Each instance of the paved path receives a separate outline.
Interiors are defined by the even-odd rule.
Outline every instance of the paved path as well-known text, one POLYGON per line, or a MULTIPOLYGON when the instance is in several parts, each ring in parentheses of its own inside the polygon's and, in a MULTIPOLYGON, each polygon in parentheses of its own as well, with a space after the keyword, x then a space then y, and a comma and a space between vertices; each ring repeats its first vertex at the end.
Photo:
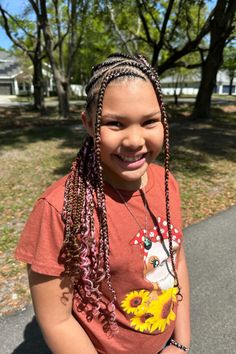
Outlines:
MULTIPOLYGON (((191 354, 236 354, 236 205, 226 211, 219 214, 202 222, 185 229, 185 236, 186 250, 191 278, 192 306, 192 347, 191 354)), ((30 306, 26 311, 0 320, 0 354, 50 354, 44 343, 33 314, 32 308, 30 306)), ((143 354, 141 352, 129 354, 143 354)))
POLYGON ((18 96, 10 95, 0 95, 0 107, 14 107, 25 106, 32 105, 32 99, 30 98, 26 101, 22 102, 18 100, 18 96))

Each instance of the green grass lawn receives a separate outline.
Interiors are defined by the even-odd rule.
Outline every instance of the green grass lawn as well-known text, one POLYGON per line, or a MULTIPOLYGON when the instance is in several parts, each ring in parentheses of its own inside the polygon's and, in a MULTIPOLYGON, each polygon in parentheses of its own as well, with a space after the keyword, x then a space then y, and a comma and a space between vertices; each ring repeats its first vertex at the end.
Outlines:
MULTIPOLYGON (((0 119, 2 126, 0 133, 0 180, 0 211, 1 215, 0 226, 0 287, 10 280, 14 283, 17 300, 12 306, 19 306, 20 302, 28 301, 29 295, 26 289, 26 280, 22 281, 22 276, 24 267, 21 263, 14 260, 13 251, 19 238, 20 233, 37 197, 55 180, 65 175, 70 169, 71 163, 75 157, 85 133, 78 120, 78 113, 67 123, 63 121, 57 121, 56 116, 52 114, 49 119, 39 119, 29 111, 17 111, 17 117, 15 112, 3 115, 0 119), (5 121, 9 115, 9 121, 5 121), (12 126, 8 123, 12 121, 12 126)), ((236 126, 236 108, 227 113, 216 106, 214 114, 217 119, 213 122, 207 123, 192 123, 187 120, 189 106, 182 105, 177 110, 170 106, 170 115, 178 117, 171 120, 171 170, 178 179, 181 189, 184 226, 197 222, 236 203, 236 144, 235 140, 236 126)), ((2 300, 3 304, 7 302, 7 298, 2 300)))

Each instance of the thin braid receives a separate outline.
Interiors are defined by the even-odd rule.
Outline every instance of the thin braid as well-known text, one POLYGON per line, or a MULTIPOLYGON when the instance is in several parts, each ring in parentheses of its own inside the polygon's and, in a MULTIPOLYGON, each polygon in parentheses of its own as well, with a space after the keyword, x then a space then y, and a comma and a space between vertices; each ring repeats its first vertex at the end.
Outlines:
POLYGON ((109 83, 119 77, 124 76, 134 76, 141 77, 127 70, 120 71, 116 70, 107 75, 103 81, 98 95, 98 100, 96 116, 95 131, 95 149, 96 159, 98 164, 100 193, 99 195, 101 202, 102 208, 101 212, 102 236, 105 238, 102 238, 102 244, 100 245, 103 252, 105 266, 106 276, 108 280, 108 286, 110 290, 114 296, 114 300, 116 300, 116 295, 111 283, 110 269, 109 262, 109 242, 108 231, 106 210, 105 197, 103 185, 102 168, 100 153, 100 144, 101 140, 100 135, 100 129, 102 112, 103 104, 103 100, 106 88, 109 83))
MULTIPOLYGON (((165 195, 166 213, 167 225, 168 229, 169 249, 170 254, 171 258, 172 268, 174 272, 174 276, 176 284, 175 285, 178 289, 178 294, 182 300, 182 295, 181 295, 179 282, 177 273, 174 260, 173 243, 173 238, 171 224, 170 206, 169 187, 169 167, 170 153, 169 134, 169 130, 167 114, 165 109, 161 87, 159 78, 157 74, 153 68, 149 65, 148 65, 154 76, 154 89, 155 89, 161 111, 162 118, 162 122, 164 129, 164 152, 165 156, 164 161, 165 175, 164 180, 165 178, 165 195)), ((146 59, 140 55, 142 62, 147 63, 146 59)))

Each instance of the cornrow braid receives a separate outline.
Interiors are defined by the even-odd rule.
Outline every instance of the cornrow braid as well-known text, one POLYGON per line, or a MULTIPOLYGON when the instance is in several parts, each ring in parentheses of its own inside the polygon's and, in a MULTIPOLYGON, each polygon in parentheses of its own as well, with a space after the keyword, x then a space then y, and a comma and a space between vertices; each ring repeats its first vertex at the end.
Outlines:
MULTIPOLYGON (((169 131, 167 115, 164 104, 160 81, 156 72, 147 61, 143 55, 139 55, 136 59, 129 62, 125 62, 125 66, 138 69, 148 77, 152 84, 154 88, 157 97, 161 112, 162 119, 162 123, 164 128, 164 143, 165 161, 164 165, 165 169, 165 189, 166 211, 166 215, 168 228, 169 248, 171 259, 172 266, 174 273, 174 277, 176 282, 175 285, 178 289, 178 293, 181 297, 179 284, 178 277, 174 261, 173 242, 171 224, 169 196, 169 160, 170 156, 169 139, 169 131), (137 62, 137 58, 140 60, 137 62)), ((120 62, 112 72, 114 73, 114 77, 106 76, 101 85, 102 88, 103 83, 107 86, 111 81, 119 77, 124 76, 132 76, 132 74, 127 67, 122 73, 122 69, 118 70, 118 66, 124 66, 124 62, 120 62)), ((98 96, 99 97, 101 93, 103 99, 103 94, 100 89, 98 96)), ((97 114, 96 119, 96 124, 99 118, 97 114)), ((102 108, 102 99, 100 104, 102 108)), ((105 87, 104 90, 105 93, 105 87)))
POLYGON ((86 93, 88 93, 93 85, 101 78, 103 77, 105 72, 113 70, 116 66, 120 65, 124 65, 127 63, 127 59, 132 60, 134 60, 134 58, 128 55, 124 55, 120 56, 113 54, 108 57, 107 61, 104 62, 93 66, 92 71, 92 77, 85 89, 86 93))
POLYGON ((77 300, 78 310, 86 313, 86 320, 90 321, 97 315, 103 326, 104 332, 112 335, 118 331, 115 312, 116 293, 112 284, 109 259, 109 236, 103 178, 103 171, 101 157, 101 140, 100 131, 104 97, 106 89, 111 81, 135 78, 150 80, 155 91, 161 112, 161 120, 164 128, 165 174, 165 187, 166 215, 168 227, 169 249, 176 287, 180 291, 177 273, 175 268, 170 214, 169 189, 169 131, 166 111, 163 101, 160 83, 157 73, 143 56, 139 55, 135 57, 127 55, 115 53, 104 62, 93 67, 91 79, 86 87, 87 99, 87 109, 88 115, 91 104, 96 104, 95 138, 87 137, 82 146, 72 167, 66 182, 65 191, 63 213, 62 217, 65 224, 65 237, 60 259, 65 269, 62 275, 73 277, 74 295, 77 300), (111 295, 110 302, 106 303, 102 300, 101 285, 105 280, 111 295), (95 240, 94 214, 96 210, 99 223, 99 240, 95 240))

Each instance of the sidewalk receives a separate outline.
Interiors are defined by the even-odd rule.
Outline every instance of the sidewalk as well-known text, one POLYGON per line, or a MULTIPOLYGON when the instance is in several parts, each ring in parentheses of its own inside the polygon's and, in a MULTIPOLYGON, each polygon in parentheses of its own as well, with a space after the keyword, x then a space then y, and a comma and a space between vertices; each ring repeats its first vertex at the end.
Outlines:
MULTIPOLYGON (((191 281, 192 321, 192 337, 191 354, 232 354, 236 353, 236 263, 236 206, 233 207, 202 222, 185 229, 185 246, 189 267, 191 281)), ((1 345, 0 354, 50 354, 50 351, 46 348, 39 330, 31 306, 26 311, 0 320, 0 341, 1 345)), ((129 354, 143 354, 141 352, 129 354)))

